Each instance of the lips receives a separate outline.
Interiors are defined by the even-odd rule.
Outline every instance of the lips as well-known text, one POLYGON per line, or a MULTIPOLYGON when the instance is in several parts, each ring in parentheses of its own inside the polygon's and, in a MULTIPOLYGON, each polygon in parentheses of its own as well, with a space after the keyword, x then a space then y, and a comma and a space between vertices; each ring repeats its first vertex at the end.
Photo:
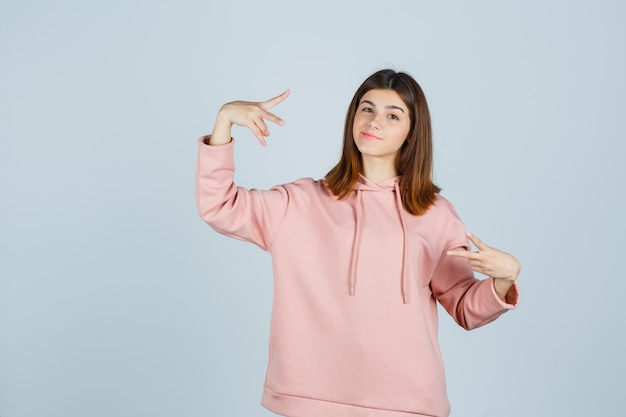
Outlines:
POLYGON ((364 132, 362 134, 365 139, 370 140, 381 140, 381 138, 377 136, 370 133, 364 132))

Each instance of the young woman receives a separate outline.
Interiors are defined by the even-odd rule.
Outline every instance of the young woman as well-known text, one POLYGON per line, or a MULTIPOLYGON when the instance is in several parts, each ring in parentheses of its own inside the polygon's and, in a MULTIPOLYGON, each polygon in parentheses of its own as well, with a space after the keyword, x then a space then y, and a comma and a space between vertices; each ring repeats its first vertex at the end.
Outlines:
POLYGON ((272 254, 274 274, 274 296, 269 345, 269 360, 262 405, 278 414, 293 417, 386 417, 449 416, 449 408, 442 362, 437 337, 437 300, 463 328, 472 329, 492 321, 518 304, 519 296, 516 280, 521 266, 513 256, 488 246, 467 232, 451 204, 438 194, 439 188, 432 182, 432 145, 429 110, 421 87, 407 74, 384 69, 368 77, 357 90, 347 112, 341 161, 321 180, 303 179, 264 191, 235 187, 234 176, 232 125, 247 126, 264 146, 269 132, 266 120, 282 125, 284 121, 268 111, 289 96, 288 91, 265 102, 232 102, 221 107, 211 135, 200 139, 197 173, 197 204, 202 218, 218 232, 256 244, 272 254), (473 270, 490 276, 482 281, 474 277, 473 270), (471 253, 467 236, 479 250, 471 253))

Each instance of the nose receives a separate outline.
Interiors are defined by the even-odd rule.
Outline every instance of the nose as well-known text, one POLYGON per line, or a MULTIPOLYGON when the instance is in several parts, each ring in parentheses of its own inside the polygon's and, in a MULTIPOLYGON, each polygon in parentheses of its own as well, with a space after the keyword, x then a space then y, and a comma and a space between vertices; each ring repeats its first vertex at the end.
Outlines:
POLYGON ((369 126, 373 129, 379 130, 381 126, 381 124, 379 120, 378 119, 378 115, 373 115, 370 120, 369 122, 369 126))

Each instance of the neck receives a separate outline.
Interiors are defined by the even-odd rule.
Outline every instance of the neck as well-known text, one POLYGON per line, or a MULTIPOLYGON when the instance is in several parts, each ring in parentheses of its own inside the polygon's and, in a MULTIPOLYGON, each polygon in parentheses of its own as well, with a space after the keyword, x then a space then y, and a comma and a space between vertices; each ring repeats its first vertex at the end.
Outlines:
POLYGON ((395 166, 395 162, 393 159, 385 158, 374 158, 363 155, 362 160, 363 176, 374 183, 377 184, 394 177, 398 176, 395 166))

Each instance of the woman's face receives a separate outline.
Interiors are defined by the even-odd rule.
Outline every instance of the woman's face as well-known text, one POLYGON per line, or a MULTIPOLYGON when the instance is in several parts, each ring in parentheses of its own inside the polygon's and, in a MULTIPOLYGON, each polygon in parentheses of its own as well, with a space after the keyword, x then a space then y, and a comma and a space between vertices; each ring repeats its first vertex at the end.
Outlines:
POLYGON ((368 91, 361 99, 354 118, 353 129, 353 137, 356 145, 363 157, 370 157, 388 159, 391 163, 395 163, 395 158, 408 135, 410 128, 410 114, 407 106, 395 91, 388 89, 374 89, 368 91))

